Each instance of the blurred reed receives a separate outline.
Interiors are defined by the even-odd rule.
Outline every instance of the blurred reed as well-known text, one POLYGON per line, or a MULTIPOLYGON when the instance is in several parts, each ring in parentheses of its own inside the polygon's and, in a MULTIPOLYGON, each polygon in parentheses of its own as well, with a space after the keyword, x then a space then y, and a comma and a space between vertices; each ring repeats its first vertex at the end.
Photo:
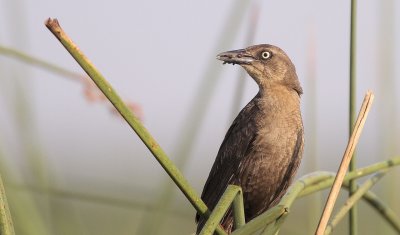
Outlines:
MULTIPOLYGON (((8 117, 15 121, 14 132, 18 140, 20 159, 27 164, 21 169, 22 177, 25 182, 30 181, 45 188, 49 185, 50 179, 46 160, 43 154, 37 137, 38 134, 31 122, 32 112, 32 108, 30 100, 29 80, 25 80, 29 73, 26 69, 18 69, 11 67, 8 71, 11 75, 13 79, 12 93, 6 98, 10 103, 9 110, 2 111, 10 116, 8 117)), ((48 197, 42 198, 42 210, 38 210, 39 205, 39 201, 29 193, 21 195, 16 193, 11 190, 7 190, 8 200, 14 220, 15 230, 17 234, 28 231, 32 234, 49 234, 48 225, 52 223, 51 210, 51 203, 48 197)), ((12 39, 12 42, 20 48, 26 48, 29 37, 26 22, 26 17, 24 5, 21 0, 7 1, 7 7, 2 9, 6 20, 13 23, 13 27, 19 29, 9 32, 12 39)), ((7 146, 2 146, 1 164, 2 176, 5 184, 5 188, 8 189, 8 183, 17 180, 16 175, 7 169, 12 169, 6 161, 5 156, 7 146)))
MULTIPOLYGON (((380 141, 380 146, 379 151, 382 157, 393 155, 400 152, 400 148, 398 144, 400 137, 400 129, 398 111, 399 113, 399 104, 396 102, 398 95, 396 83, 395 68, 395 59, 396 37, 395 30, 399 23, 395 19, 395 1, 391 0, 380 1, 377 11, 379 12, 378 33, 379 37, 377 40, 377 72, 376 76, 377 84, 377 91, 381 97, 381 104, 378 108, 378 120, 379 125, 378 134, 380 141)), ((383 193, 383 197, 390 205, 394 205, 394 210, 400 215, 400 204, 398 200, 400 193, 399 182, 395 180, 400 178, 400 171, 398 170, 391 173, 389 177, 383 182, 380 188, 383 193)), ((380 224, 378 232, 382 234, 386 234, 390 233, 390 229, 386 226, 380 224)))
MULTIPOLYGON (((242 108, 242 101, 245 89, 246 82, 245 78, 247 74, 244 70, 240 70, 236 79, 236 88, 233 94, 232 101, 232 106, 231 110, 232 120, 239 113, 242 108)), ((249 14, 248 24, 245 41, 245 47, 252 45, 256 34, 259 21, 260 9, 261 5, 260 1, 254 1, 248 14, 249 14)))
POLYGON ((15 233, 11 215, 9 208, 5 191, 3 183, 1 176, 0 177, 0 209, 1 207, 0 214, 0 234, 5 235, 15 235, 15 233))
MULTIPOLYGON (((220 69, 213 60, 210 60, 202 76, 201 82, 195 95, 193 102, 190 106, 179 134, 179 139, 174 152, 174 160, 180 169, 184 169, 189 158, 204 118, 211 99, 215 91, 216 85, 220 77, 220 69)), ((160 186, 159 197, 154 204, 157 209, 149 212, 144 215, 141 223, 137 230, 137 234, 142 234, 155 235, 160 233, 162 226, 168 214, 164 212, 169 208, 172 201, 175 190, 175 186, 168 181, 164 181, 160 186), (154 226, 154 223, 158 224, 160 226, 154 226)), ((236 37, 240 25, 245 14, 247 8, 251 1, 246 1, 236 0, 233 4, 226 20, 223 26, 215 47, 212 52, 218 51, 222 48, 228 48, 236 37)))
MULTIPOLYGON (((319 169, 318 164, 317 145, 318 146, 317 130, 318 126, 317 113, 317 88, 316 65, 317 60, 316 55, 317 40, 314 25, 310 25, 308 45, 307 48, 307 56, 306 67, 307 65, 306 75, 304 79, 307 90, 303 96, 305 108, 303 112, 305 121, 307 124, 305 127, 305 148, 302 165, 307 173, 316 171, 319 169)), ((322 211, 322 202, 321 193, 317 192, 309 197, 306 203, 308 210, 306 221, 307 227, 305 228, 309 234, 310 233, 314 232, 316 224, 315 221, 317 221, 320 215, 320 211, 322 211)))

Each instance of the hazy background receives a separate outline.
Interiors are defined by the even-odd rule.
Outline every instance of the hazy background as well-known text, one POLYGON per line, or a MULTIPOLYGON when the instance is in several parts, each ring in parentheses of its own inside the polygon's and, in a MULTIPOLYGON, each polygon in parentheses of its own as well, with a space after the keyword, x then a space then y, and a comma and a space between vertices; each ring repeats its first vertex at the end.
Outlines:
MULTIPOLYGON (((248 47, 249 27, 255 30, 253 44, 266 43, 277 45, 286 51, 296 66, 298 75, 303 87, 302 106, 306 135, 306 153, 298 176, 317 170, 336 171, 347 143, 348 118, 350 1, 182 1, 100 1, 0 0, 0 46, 13 48, 78 73, 83 73, 77 64, 43 24, 48 17, 58 18, 62 27, 124 98, 141 106, 144 124, 171 158, 178 163, 188 180, 200 193, 226 131, 237 112, 232 109, 238 82, 244 78, 244 94, 239 106, 243 107, 257 92, 257 87, 250 77, 239 78, 241 67, 224 66, 214 58, 219 52, 248 47), (185 152, 190 128, 194 128, 193 147, 185 152), (204 103, 203 119, 198 113, 204 103)), ((68 78, 22 62, 0 52, 0 148, 3 176, 7 182, 6 189, 12 199, 22 198, 23 203, 10 203, 18 234, 34 234, 33 229, 24 229, 23 224, 27 219, 17 213, 17 206, 32 213, 48 234, 145 234, 189 234, 194 231, 194 210, 176 187, 169 191, 165 184, 170 181, 164 171, 135 134, 123 120, 111 112, 107 102, 90 102, 84 97, 82 84, 68 78), (165 210, 167 216, 151 211, 156 206, 155 212, 165 210), (53 190, 42 190, 43 185, 53 190), (150 226, 142 221, 151 221, 150 226), (167 203, 171 196, 172 204, 167 203)), ((393 0, 359 1, 357 32, 357 111, 367 89, 373 89, 376 98, 358 146, 358 166, 364 166, 399 154, 400 116, 399 46, 395 43, 400 39, 399 20, 400 3, 393 0)), ((282 234, 311 234, 316 225, 319 209, 325 198, 319 194, 294 205, 282 234)), ((371 208, 361 202, 360 211, 360 234, 395 234, 371 208)), ((400 173, 398 169, 389 174, 374 188, 399 215, 400 211, 398 178, 400 173)), ((341 225, 337 234, 346 234, 346 220, 341 225)))

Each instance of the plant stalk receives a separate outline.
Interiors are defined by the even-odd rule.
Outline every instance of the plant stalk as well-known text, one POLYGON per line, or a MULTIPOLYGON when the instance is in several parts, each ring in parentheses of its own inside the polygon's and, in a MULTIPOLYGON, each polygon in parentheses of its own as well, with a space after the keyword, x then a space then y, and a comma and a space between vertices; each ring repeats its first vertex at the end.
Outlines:
MULTIPOLYGON (((357 0, 351 0, 351 8, 350 39, 350 70, 349 99, 349 135, 350 137, 352 132, 353 132, 355 120, 356 92, 356 6, 357 0)), ((349 235, 356 235, 358 230, 357 227, 357 206, 352 207, 349 213, 349 235)), ((357 184, 355 180, 350 180, 349 184, 350 184, 349 196, 351 197, 355 192, 357 188, 357 184)), ((354 153, 349 166, 349 171, 355 170, 356 166, 356 157, 354 153)))
MULTIPOLYGON (((127 122, 147 147, 156 159, 194 207, 200 214, 209 217, 210 212, 205 204, 197 194, 193 188, 184 177, 183 175, 166 154, 156 141, 147 130, 136 116, 131 111, 99 71, 79 49, 62 29, 57 20, 49 18, 45 23, 47 27, 62 44, 65 48, 85 71, 103 93, 127 122)), ((220 234, 227 234, 219 225, 216 231, 220 234)))

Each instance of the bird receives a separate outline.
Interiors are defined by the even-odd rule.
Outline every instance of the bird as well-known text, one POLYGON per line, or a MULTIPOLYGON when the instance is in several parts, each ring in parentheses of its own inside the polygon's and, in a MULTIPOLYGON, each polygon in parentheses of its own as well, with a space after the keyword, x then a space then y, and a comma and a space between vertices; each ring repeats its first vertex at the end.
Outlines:
MULTIPOLYGON (((217 59, 223 61, 224 64, 240 65, 257 84, 259 88, 258 92, 255 96, 239 113, 228 130, 218 152, 200 197, 212 212, 228 185, 237 185, 241 187, 243 192, 245 217, 246 223, 277 204, 286 192, 294 177, 300 164, 303 153, 304 141, 304 131, 300 106, 300 99, 303 91, 296 73, 295 67, 286 53, 278 47, 270 44, 260 44, 241 49, 224 52, 217 55, 217 59)), ((233 214, 231 207, 222 218, 221 225, 229 235, 234 229, 233 214)), ((196 213, 197 230, 195 234, 199 234, 206 221, 206 217, 196 213)))

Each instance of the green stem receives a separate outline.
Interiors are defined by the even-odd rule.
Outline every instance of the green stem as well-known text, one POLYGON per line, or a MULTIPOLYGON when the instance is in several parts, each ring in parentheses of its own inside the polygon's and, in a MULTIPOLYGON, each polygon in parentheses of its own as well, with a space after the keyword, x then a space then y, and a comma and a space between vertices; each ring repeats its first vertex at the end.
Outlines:
MULTIPOLYGON (((184 169, 189 158, 201 126, 215 90, 217 83, 220 79, 221 66, 213 60, 209 60, 205 70, 201 76, 202 78, 195 95, 183 123, 179 136, 181 137, 173 153, 175 162, 179 168, 184 169)), ((158 209, 148 213, 143 217, 141 222, 138 227, 137 234, 146 234, 151 235, 160 234, 162 230, 161 228, 168 215, 166 212, 169 208, 175 193, 175 185, 168 183, 163 183, 159 196, 155 204, 158 209), (157 224, 160 226, 153 226, 157 224)), ((239 27, 235 27, 243 20, 246 10, 251 1, 236 0, 232 3, 232 7, 223 27, 213 52, 218 51, 231 45, 236 37, 235 35, 239 32, 239 27)))
POLYGON ((234 199, 233 204, 234 223, 234 228, 237 229, 245 225, 245 216, 244 205, 243 194, 242 190, 240 190, 234 199))
MULTIPOLYGON (((351 13, 350 44, 350 82, 349 86, 350 90, 349 113, 349 137, 353 131, 355 120, 356 86, 356 0, 351 0, 351 13)), ((351 208, 349 216, 349 231, 350 235, 356 235, 358 230, 357 227, 357 210, 356 206, 351 208)), ((350 197, 356 192, 357 185, 355 180, 350 180, 350 188, 349 195, 350 197)), ((354 171, 356 167, 356 157, 354 153, 349 166, 349 171, 354 171)))
MULTIPOLYGON (((16 191, 19 193, 33 193, 40 197, 47 196, 57 200, 59 199, 64 200, 81 202, 92 203, 114 207, 121 208, 136 210, 149 211, 153 211, 159 209, 150 204, 144 204, 140 202, 133 199, 125 199, 114 197, 103 196, 98 194, 92 194, 85 192, 80 192, 70 191, 59 189, 53 187, 49 187, 45 189, 41 187, 30 184, 16 184, 8 182, 7 186, 11 189, 16 191)), ((191 215, 187 211, 169 209, 166 213, 173 214, 177 217, 186 218, 191 215)))
MULTIPOLYGON (((66 34, 62 29, 56 19, 48 19, 45 24, 49 29, 84 70, 113 105, 127 122, 143 142, 171 178, 198 212, 202 215, 208 217, 210 212, 205 204, 197 194, 193 188, 184 177, 183 175, 166 154, 156 141, 138 119, 125 104, 121 98, 98 70, 78 48, 66 34)), ((217 227, 218 234, 225 234, 225 232, 219 227, 217 227)))
POLYGON ((276 221, 268 225, 262 233, 261 235, 277 235, 281 227, 281 226, 285 220, 288 215, 289 215, 289 211, 285 211, 285 213, 284 213, 276 219, 276 221))
POLYGON ((224 193, 218 202, 216 206, 210 215, 209 219, 206 222, 199 235, 212 235, 222 219, 237 197, 242 198, 238 201, 240 204, 234 203, 234 210, 242 212, 239 216, 241 221, 235 221, 235 224, 238 224, 240 228, 244 223, 244 219, 243 198, 242 191, 240 187, 235 185, 228 185, 228 186, 224 193), (235 207, 238 206, 238 208, 235 207))
POLYGON ((365 194, 373 186, 385 175, 386 171, 385 171, 377 173, 373 176, 357 189, 355 193, 349 198, 347 199, 342 208, 340 208, 336 215, 333 218, 326 228, 325 233, 326 235, 331 233, 334 228, 345 216, 351 209, 365 194))
POLYGON ((60 75, 68 77, 75 79, 80 79, 84 78, 81 74, 77 73, 71 71, 54 64, 48 62, 29 55, 25 53, 11 48, 5 47, 0 45, 0 54, 16 58, 17 59, 31 65, 35 65, 39 67, 60 75))
POLYGON ((272 229, 275 229, 275 225, 277 225, 277 219, 280 219, 279 225, 283 223, 286 217, 281 215, 288 214, 288 209, 292 204, 299 194, 307 185, 319 182, 328 178, 332 175, 328 173, 313 173, 303 177, 295 182, 289 189, 278 205, 272 208, 253 219, 245 225, 239 229, 234 231, 231 235, 240 235, 251 234, 265 227, 266 227, 264 232, 268 232, 272 229), (274 223, 274 226, 269 224, 274 223))
MULTIPOLYGON (((385 161, 373 164, 369 166, 361 168, 358 169, 348 173, 344 178, 344 182, 348 183, 350 179, 356 179, 376 172, 381 170, 390 168, 395 166, 400 165, 400 157, 396 157, 385 161)), ((334 180, 334 178, 330 178, 323 181, 319 182, 315 184, 309 185, 300 193, 299 197, 305 196, 312 193, 325 189, 331 186, 334 180)))
POLYGON ((365 195, 364 193, 363 199, 375 209, 389 224, 399 235, 400 233, 400 219, 398 216, 392 209, 379 199, 379 197, 371 191, 368 191, 365 195))
MULTIPOLYGON (((239 113, 242 107, 242 106, 241 102, 244 95, 245 88, 246 82, 245 84, 247 74, 244 70, 240 70, 236 79, 235 80, 237 84, 236 83, 236 88, 234 93, 232 105, 231 109, 232 117, 233 118, 239 113)), ((249 16, 249 21, 248 30, 246 34, 246 37, 245 42, 247 46, 252 44, 253 43, 257 27, 257 25, 259 21, 260 7, 258 3, 253 1, 253 3, 249 16)))
POLYGON ((284 214, 287 213, 287 208, 284 207, 280 205, 278 205, 258 216, 249 222, 245 225, 238 229, 233 232, 232 235, 245 235, 252 234, 269 224, 273 222, 278 218, 284 214))
MULTIPOLYGON (((232 235, 238 235, 251 234, 261 229, 272 222, 276 221, 281 216, 289 210, 295 199, 330 187, 333 183, 335 174, 328 172, 316 172, 304 176, 292 184, 287 192, 278 205, 258 216, 239 229, 233 232, 232 235)), ((400 165, 400 156, 386 161, 378 163, 362 168, 356 170, 347 174, 344 179, 343 185, 348 187, 350 179, 356 179, 376 172, 381 170, 388 169, 395 166, 400 165)), ((371 192, 369 192, 363 196, 373 206, 384 215, 385 219, 395 228, 400 225, 396 216, 393 212, 377 200, 371 192), (379 209, 376 205, 379 205, 379 209)), ((281 224, 286 217, 282 217, 280 223, 281 224)), ((268 231, 275 226, 268 226, 268 231)))
MULTIPOLYGON (((363 195, 363 199, 367 202, 382 215, 382 216, 392 227, 396 232, 400 233, 400 219, 397 215, 391 208, 386 206, 373 192, 369 191, 363 195)), ((342 186, 349 189, 349 178, 358 178, 381 170, 400 165, 400 156, 387 161, 379 163, 363 168, 357 170, 350 173, 346 176, 342 186)), ((330 187, 334 180, 334 173, 330 173, 330 178, 319 182, 315 184, 309 184, 306 181, 306 186, 304 190, 297 197, 301 197, 330 187)), ((329 173, 322 172, 321 175, 329 175, 329 173)), ((312 180, 311 177, 307 180, 312 180)))
POLYGON ((9 208, 5 191, 1 176, 0 177, 0 234, 3 235, 15 235, 12 219, 9 208))

